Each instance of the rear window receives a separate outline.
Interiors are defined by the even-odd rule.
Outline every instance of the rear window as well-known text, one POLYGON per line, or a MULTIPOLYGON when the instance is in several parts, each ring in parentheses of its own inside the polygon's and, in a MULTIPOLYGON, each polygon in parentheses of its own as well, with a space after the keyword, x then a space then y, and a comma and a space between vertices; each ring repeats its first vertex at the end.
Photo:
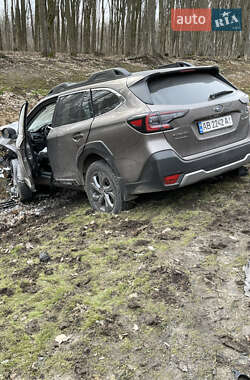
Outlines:
POLYGON ((210 95, 222 91, 234 90, 234 88, 212 75, 205 73, 185 73, 187 74, 170 75, 163 77, 159 77, 153 78, 148 81, 148 85, 153 104, 162 105, 168 104, 169 105, 180 105, 207 102, 210 95))

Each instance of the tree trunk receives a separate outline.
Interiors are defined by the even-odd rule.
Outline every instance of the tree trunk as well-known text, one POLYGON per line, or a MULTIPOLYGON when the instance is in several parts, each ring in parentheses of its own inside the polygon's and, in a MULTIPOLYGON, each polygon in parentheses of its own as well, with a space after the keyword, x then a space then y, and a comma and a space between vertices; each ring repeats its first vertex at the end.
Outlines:
POLYGON ((28 0, 29 9, 30 13, 31 23, 32 35, 33 43, 35 46, 35 33, 34 29, 33 14, 31 5, 30 0, 28 0))
POLYGON ((41 27, 42 43, 42 47, 41 51, 43 56, 47 57, 49 54, 49 47, 48 28, 47 15, 46 0, 40 0, 40 13, 41 27))
POLYGON ((84 31, 83 35, 84 41, 84 51, 85 53, 89 53, 90 51, 90 25, 91 11, 90 0, 85 0, 85 4, 84 19, 84 31))
POLYGON ((72 56, 76 56, 77 54, 77 50, 78 34, 77 25, 78 23, 77 16, 79 13, 79 0, 66 0, 65 5, 65 13, 67 21, 68 40, 69 44, 70 54, 72 56))
POLYGON ((149 19, 148 17, 149 22, 150 36, 151 47, 150 52, 151 53, 154 55, 156 54, 156 50, 155 37, 156 33, 155 32, 155 27, 156 9, 156 0, 148 0, 148 13, 149 19))
POLYGON ((27 49, 27 34, 26 17, 26 13, 25 0, 21 0, 21 21, 22 39, 22 50, 26 51, 27 49))
POLYGON ((5 41, 6 45, 5 49, 7 50, 11 50, 11 42, 10 35, 11 37, 10 30, 10 25, 8 13, 8 4, 6 0, 4 0, 4 19, 5 37, 5 41))
POLYGON ((48 33, 49 40, 48 43, 48 55, 51 57, 55 57, 55 39, 54 26, 54 22, 56 14, 56 0, 47 0, 48 7, 47 12, 48 33))
POLYGON ((65 0, 61 0, 61 42, 60 44, 62 53, 63 52, 65 52, 67 48, 67 38, 66 29, 66 25, 65 20, 66 22, 65 7, 65 0))
POLYGON ((81 12, 80 27, 80 38, 79 51, 82 52, 83 50, 83 31, 84 15, 84 0, 82 0, 81 8, 81 12))
POLYGON ((15 17, 14 2, 13 1, 15 0, 11 0, 11 14, 12 28, 12 32, 13 46, 13 50, 16 51, 17 49, 17 30, 16 26, 15 17))
POLYGON ((95 53, 96 51, 96 0, 92 0, 92 34, 91 45, 91 49, 92 53, 95 53))
POLYGON ((131 37, 132 31, 131 33, 132 21, 132 11, 131 7, 132 7, 131 1, 133 0, 127 0, 127 11, 126 20, 125 39, 125 55, 127 56, 131 55, 131 37))
POLYGON ((17 32, 17 46, 18 50, 22 50, 22 34, 21 19, 19 3, 19 0, 16 0, 16 4, 15 19, 16 26, 17 32))
POLYGON ((102 0, 101 12, 102 16, 101 28, 100 43, 100 52, 103 52, 104 47, 103 45, 104 37, 104 33, 105 17, 105 13, 104 0, 102 0))
POLYGON ((40 51, 40 45, 41 47, 40 38, 40 27, 41 29, 40 22, 40 13, 39 0, 35 0, 35 36, 34 47, 35 51, 40 51))
POLYGON ((59 0, 57 0, 56 3, 56 50, 59 51, 61 50, 61 43, 60 26, 60 15, 59 0))
POLYGON ((0 51, 4 50, 3 49, 2 33, 1 28, 1 24, 0 27, 0 51))
POLYGON ((166 12, 164 5, 164 0, 159 0, 159 52, 161 56, 164 56, 165 52, 166 36, 166 19, 167 19, 166 15, 165 11, 166 12))
POLYGON ((246 61, 249 45, 249 32, 250 34, 249 20, 250 16, 249 15, 250 10, 250 6, 249 2, 241 0, 242 18, 242 28, 240 45, 240 56, 244 58, 246 61))

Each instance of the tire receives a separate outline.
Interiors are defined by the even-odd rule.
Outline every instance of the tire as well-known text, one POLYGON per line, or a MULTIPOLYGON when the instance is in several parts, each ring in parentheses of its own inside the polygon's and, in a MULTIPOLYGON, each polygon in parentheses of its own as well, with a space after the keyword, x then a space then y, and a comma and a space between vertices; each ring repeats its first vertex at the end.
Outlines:
POLYGON ((33 195, 33 193, 30 189, 25 183, 20 181, 18 178, 18 162, 16 159, 11 161, 11 169, 12 185, 11 192, 13 196, 17 198, 22 202, 28 201, 32 199, 33 195))
POLYGON ((33 196, 33 193, 25 183, 21 182, 17 182, 16 189, 17 196, 20 201, 23 202, 31 200, 33 196))
POLYGON ((99 160, 94 162, 88 167, 85 178, 85 189, 90 204, 93 209, 97 211, 112 213, 116 214, 122 211, 125 205, 122 195, 122 190, 117 177, 111 168, 103 160, 99 160))

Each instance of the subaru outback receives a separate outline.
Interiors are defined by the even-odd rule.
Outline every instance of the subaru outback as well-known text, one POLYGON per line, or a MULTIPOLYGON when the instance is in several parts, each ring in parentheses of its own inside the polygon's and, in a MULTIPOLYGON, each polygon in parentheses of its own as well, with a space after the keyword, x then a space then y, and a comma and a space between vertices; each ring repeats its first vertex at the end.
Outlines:
POLYGON ((21 109, 18 123, 1 127, 0 146, 5 150, 3 161, 5 175, 12 178, 12 191, 23 201, 30 199, 40 184, 84 189, 93 209, 101 211, 117 213, 121 211, 129 200, 141 193, 156 192, 179 188, 238 168, 250 162, 249 97, 221 75, 217 66, 194 66, 184 62, 178 62, 152 70, 130 73, 122 68, 110 69, 93 74, 87 81, 76 83, 63 83, 55 87, 27 114, 28 102, 21 109))

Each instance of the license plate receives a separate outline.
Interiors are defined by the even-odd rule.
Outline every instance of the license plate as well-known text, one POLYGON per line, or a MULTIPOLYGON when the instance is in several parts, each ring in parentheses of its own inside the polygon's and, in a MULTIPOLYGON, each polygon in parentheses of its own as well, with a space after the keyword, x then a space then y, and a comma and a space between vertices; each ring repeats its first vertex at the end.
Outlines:
POLYGON ((226 115, 228 116, 224 116, 217 118, 198 122, 198 126, 200 134, 202 134, 210 132, 214 130, 220 129, 232 126, 233 125, 232 116, 230 115, 226 115))

